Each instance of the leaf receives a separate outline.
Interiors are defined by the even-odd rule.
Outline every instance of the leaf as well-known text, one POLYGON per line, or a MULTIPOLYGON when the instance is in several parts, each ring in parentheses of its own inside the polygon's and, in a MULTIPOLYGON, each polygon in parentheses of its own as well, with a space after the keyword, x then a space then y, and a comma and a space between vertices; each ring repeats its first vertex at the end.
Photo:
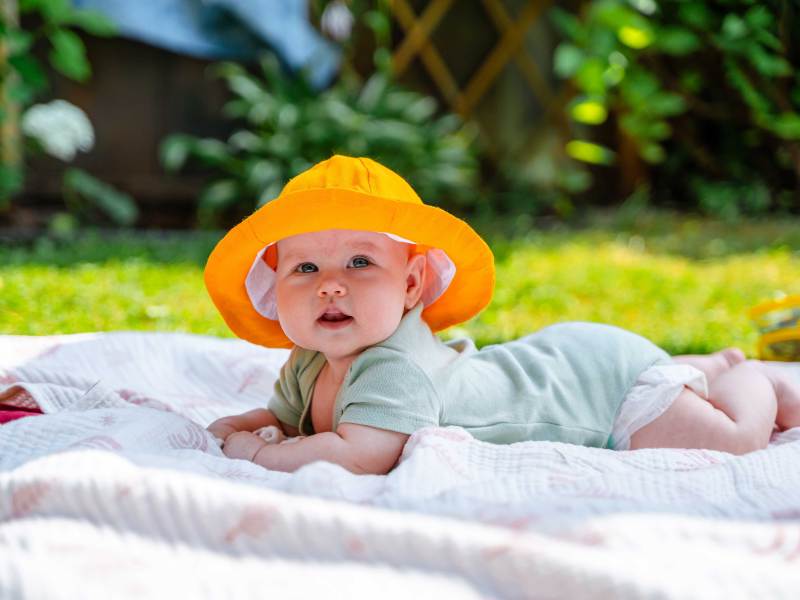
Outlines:
POLYGON ((669 92, 659 92, 648 96, 647 104, 643 109, 648 113, 660 116, 673 116, 684 113, 687 107, 685 99, 681 96, 677 94, 669 92))
POLYGON ((748 30, 748 26, 742 18, 735 14, 729 14, 724 17, 721 29, 723 36, 731 40, 739 40, 746 36, 748 30))
POLYGON ((575 76, 576 83, 581 90, 590 95, 597 95, 601 96, 605 95, 606 88, 603 76, 605 69, 604 62, 594 56, 583 62, 575 76))
POLYGON ((770 54, 759 45, 753 45, 752 50, 748 53, 748 57, 755 68, 762 74, 768 77, 773 77, 786 76, 792 74, 792 67, 783 57, 770 54))
POLYGON ((666 156, 664 149, 660 144, 653 142, 649 143, 646 143, 641 146, 639 152, 640 156, 647 162, 651 164, 657 164, 663 162, 666 156))
POLYGON ((229 147, 237 150, 252 153, 259 152, 262 148, 262 138, 251 131, 247 130, 238 130, 231 135, 228 140, 229 147))
POLYGON ((611 30, 617 30, 622 27, 629 26, 637 27, 646 24, 646 19, 624 4, 615 0, 600 0, 591 3, 590 8, 590 13, 597 23, 611 30))
POLYGON ((261 67, 267 82, 267 88, 271 94, 278 98, 282 98, 286 99, 290 97, 291 85, 276 56, 271 53, 267 53, 260 61, 261 67))
POLYGON ((276 129, 283 130, 292 130, 296 128, 300 117, 298 108, 292 104, 285 104, 278 109, 276 121, 276 129))
POLYGON ((75 10, 64 19, 62 23, 77 27, 97 37, 111 37, 118 33, 117 25, 102 13, 96 11, 86 10, 75 10))
POLYGON ((621 91, 627 103, 631 106, 643 105, 648 102, 650 97, 657 93, 660 89, 660 84, 658 79, 651 73, 640 68, 630 70, 621 85, 621 91))
POLYGON ((239 194, 239 189, 237 181, 230 179, 224 179, 213 183, 203 190, 198 199, 198 210, 208 214, 213 214, 217 213, 235 201, 239 194))
POLYGON ((576 122, 593 125, 597 125, 606 121, 608 114, 607 108, 600 99, 592 98, 581 98, 572 104, 569 110, 572 117, 576 122))
POLYGON ((33 10, 37 10, 47 0, 19 0, 19 8, 20 12, 29 12, 33 10))
POLYGON ((22 80, 30 90, 34 94, 47 88, 48 83, 46 75, 39 63, 33 55, 20 55, 9 58, 9 63, 17 72, 22 80))
POLYGON ((206 163, 214 165, 219 165, 228 161, 231 156, 231 154, 226 144, 218 140, 210 138, 195 140, 192 149, 193 154, 206 163))
POLYGON ((259 84, 250 75, 239 74, 227 77, 227 82, 230 90, 242 98, 250 102, 257 102, 263 97, 265 92, 259 84))
POLYGON ((617 36, 621 42, 627 46, 636 50, 644 49, 652 44, 655 36, 649 27, 638 27, 627 25, 620 27, 617 31, 617 36))
POLYGON ((685 71, 680 74, 680 78, 681 86, 687 91, 691 93, 697 93, 701 90, 703 82, 703 76, 697 71, 692 70, 688 71, 685 71))
POLYGON ((646 136, 653 140, 664 140, 671 136, 672 132, 672 128, 667 121, 660 120, 651 120, 648 124, 646 131, 646 136))
POLYGON ((386 112, 390 114, 393 117, 400 117, 405 110, 407 106, 418 100, 421 96, 418 94, 409 90, 402 90, 395 88, 388 93, 385 100, 385 104, 386 112))
POLYGON ((683 22, 700 30, 707 30, 711 28, 713 20, 713 15, 709 8, 705 3, 699 2, 680 2, 678 8, 678 13, 680 18, 683 22))
POLYGON ((389 35, 391 28, 391 22, 383 12, 378 10, 370 10, 364 14, 362 18, 365 25, 367 25, 374 33, 378 39, 386 39, 389 35))
POLYGON ((294 142, 295 141, 293 137, 285 133, 279 133, 269 137, 265 142, 266 149, 269 154, 287 160, 296 155, 297 149, 294 142))
POLYGON ((108 216, 114 223, 125 226, 133 224, 138 217, 138 208, 131 196, 96 178, 81 169, 70 168, 64 173, 63 184, 66 194, 73 193, 88 200, 97 208, 108 216))
POLYGON ((573 140, 568 142, 565 149, 568 155, 577 160, 591 164, 604 165, 609 165, 613 163, 615 159, 615 153, 610 149, 595 143, 582 140, 573 140))
POLYGON ((691 31, 685 28, 677 27, 667 27, 660 30, 655 40, 655 48, 667 54, 678 56, 683 56, 696 51, 701 45, 699 37, 691 31))
POLYGON ((555 50, 553 62, 555 74, 563 78, 568 78, 573 76, 578 70, 585 59, 585 55, 583 51, 574 45, 569 43, 561 43, 555 50))
POLYGON ((266 160, 255 160, 249 162, 245 168, 247 186, 252 189, 263 190, 273 183, 281 178, 281 169, 276 162, 266 160))
POLYGON ((769 29, 773 27, 774 21, 773 15, 767 7, 762 5, 757 5, 750 8, 745 15, 744 19, 753 29, 769 29))
POLYGON ((793 140, 800 140, 800 116, 796 113, 783 113, 773 118, 770 123, 770 128, 775 134, 784 139, 793 140))
POLYGON ((571 13, 557 6, 553 6, 550 12, 551 19, 558 29, 560 29, 566 38, 576 41, 580 39, 584 34, 583 25, 577 17, 571 13))
POLYGON ((437 138, 443 138, 452 134, 458 130, 462 126, 463 122, 459 116, 451 113, 441 117, 432 125, 431 134, 437 138))
POLYGON ((73 32, 65 29, 57 29, 48 36, 52 45, 52 50, 49 56, 51 65, 68 78, 82 82, 88 79, 91 74, 91 68, 86 57, 85 47, 79 36, 73 32))
POLYGON ((167 172, 176 172, 182 168, 185 164, 191 151, 194 142, 194 138, 181 134, 174 134, 167 137, 161 144, 159 150, 161 164, 162 164, 167 172))
POLYGON ((34 35, 24 30, 16 29, 12 29, 7 33, 10 55, 25 55, 31 48, 34 42, 34 35))
POLYGON ((390 147, 402 147, 412 149, 420 147, 422 140, 422 132, 414 125, 397 120, 390 120, 386 119, 381 121, 380 123, 364 132, 366 139, 377 144, 384 144, 390 147))
POLYGON ((589 189, 592 183, 592 176, 585 167, 577 167, 577 164, 575 168, 562 168, 558 174, 558 185, 569 193, 578 194, 582 193, 589 189))
POLYGON ((752 109, 755 114, 755 119, 764 118, 770 111, 770 104, 756 88, 755 88, 741 69, 733 60, 728 59, 724 63, 726 74, 728 79, 734 87, 740 94, 745 103, 752 109))
POLYGON ((436 113, 437 107, 436 100, 430 97, 422 97, 408 105, 403 114, 406 119, 414 123, 422 125, 432 117, 436 113))
POLYGON ((31 12, 38 11, 42 16, 44 20, 52 24, 59 25, 74 11, 69 0, 22 0, 20 3, 20 12, 31 12))
POLYGON ((389 86, 389 82, 384 74, 379 72, 372 75, 367 81, 360 92, 356 105, 359 109, 365 112, 372 112, 377 110, 380 102, 385 95, 389 86))

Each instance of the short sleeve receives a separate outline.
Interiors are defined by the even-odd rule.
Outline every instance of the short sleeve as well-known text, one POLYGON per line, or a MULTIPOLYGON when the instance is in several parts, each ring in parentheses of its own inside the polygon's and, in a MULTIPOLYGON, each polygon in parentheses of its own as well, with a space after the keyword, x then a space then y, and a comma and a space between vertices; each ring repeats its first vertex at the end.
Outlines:
POLYGON ((298 428, 305 407, 299 374, 307 361, 304 353, 295 348, 290 354, 289 358, 280 371, 280 375, 274 386, 273 394, 268 403, 268 409, 281 421, 293 427, 298 428))
POLYGON ((383 353, 364 353, 354 365, 340 404, 337 425, 343 423, 354 423, 409 434, 423 427, 439 425, 440 405, 439 397, 428 375, 416 364, 401 354, 387 352, 383 353))

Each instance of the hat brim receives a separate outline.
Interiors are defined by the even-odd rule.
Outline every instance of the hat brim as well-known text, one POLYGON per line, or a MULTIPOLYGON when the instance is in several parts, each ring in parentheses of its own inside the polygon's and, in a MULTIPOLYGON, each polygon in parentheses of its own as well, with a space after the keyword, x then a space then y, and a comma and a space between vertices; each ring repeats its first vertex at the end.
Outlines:
POLYGON ((480 236, 465 222, 437 207, 373 196, 349 189, 326 188, 300 191, 285 195, 265 205, 229 231, 210 254, 205 270, 204 279, 210 296, 226 323, 237 336, 253 343, 269 347, 289 348, 293 345, 283 331, 278 321, 265 318, 255 310, 245 288, 245 280, 257 253, 269 244, 294 235, 332 229, 346 229, 391 233, 423 245, 442 249, 456 265, 456 273, 447 290, 432 304, 424 308, 422 316, 434 332, 472 318, 488 304, 492 296, 495 276, 492 252, 480 236))

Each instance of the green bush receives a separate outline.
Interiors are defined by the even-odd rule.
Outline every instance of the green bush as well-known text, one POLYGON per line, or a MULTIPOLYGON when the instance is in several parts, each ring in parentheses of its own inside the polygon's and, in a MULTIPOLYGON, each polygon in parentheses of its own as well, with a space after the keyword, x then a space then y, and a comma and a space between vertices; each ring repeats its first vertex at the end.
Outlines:
POLYGON ((615 149, 631 144, 643 170, 648 170, 653 202, 696 208, 728 218, 778 209, 797 208, 800 167, 800 30, 795 26, 800 10, 795 2, 736 0, 689 2, 678 0, 596 0, 584 3, 577 15, 556 7, 551 15, 567 39, 557 48, 554 59, 555 73, 569 80, 578 93, 567 109, 576 136, 565 149, 577 161, 597 165, 610 165, 622 162, 615 149))
POLYGON ((402 88, 380 71, 363 83, 356 77, 343 77, 332 87, 322 92, 314 90, 303 75, 291 76, 284 73, 274 57, 269 56, 261 62, 262 71, 258 76, 233 63, 218 64, 216 71, 226 82, 234 97, 225 107, 225 114, 240 125, 227 140, 202 139, 180 134, 171 135, 162 144, 161 157, 166 170, 179 170, 190 160, 195 160, 213 170, 217 178, 205 188, 198 200, 198 215, 201 225, 215 224, 224 211, 232 211, 237 218, 275 198, 288 180, 318 162, 336 153, 354 156, 368 156, 403 174, 425 200, 456 206, 469 202, 475 188, 475 159, 470 132, 455 115, 437 116, 437 106, 433 99, 402 88))

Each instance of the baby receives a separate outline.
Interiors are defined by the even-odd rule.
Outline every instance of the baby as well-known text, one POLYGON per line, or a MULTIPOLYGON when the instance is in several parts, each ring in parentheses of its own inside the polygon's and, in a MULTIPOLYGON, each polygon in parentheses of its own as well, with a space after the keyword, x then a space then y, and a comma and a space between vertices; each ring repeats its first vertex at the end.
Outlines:
POLYGON ((266 346, 293 347, 267 407, 217 420, 207 428, 222 441, 226 456, 252 461, 272 470, 292 471, 315 460, 333 461, 358 474, 386 474, 396 463, 410 434, 421 427, 458 425, 480 440, 497 443, 549 440, 623 450, 660 447, 705 448, 740 454, 766 447, 773 430, 800 426, 800 385, 781 370, 746 358, 735 348, 708 355, 670 357, 646 339, 616 327, 587 323, 560 323, 513 342, 476 349, 468 339, 442 343, 433 333, 477 314, 491 298, 494 279, 493 259, 487 246, 469 226, 440 209, 424 205, 404 179, 372 160, 335 156, 290 181, 279 196, 230 231, 210 256, 206 271, 207 288, 227 323, 241 337, 266 346), (288 436, 305 436, 291 444, 269 444, 254 432, 271 425, 288 436))

